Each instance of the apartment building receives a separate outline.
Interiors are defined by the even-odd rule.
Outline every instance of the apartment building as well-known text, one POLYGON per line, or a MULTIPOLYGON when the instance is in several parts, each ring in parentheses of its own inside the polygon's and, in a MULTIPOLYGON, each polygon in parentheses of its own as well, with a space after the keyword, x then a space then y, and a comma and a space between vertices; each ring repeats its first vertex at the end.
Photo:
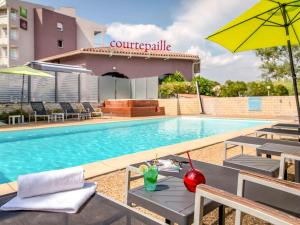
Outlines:
POLYGON ((16 0, 2 0, 0 3, 0 67, 6 67, 20 65, 30 61, 63 53, 82 48, 96 47, 96 44, 103 43, 103 37, 106 31, 106 27, 76 16, 76 11, 72 8, 61 8, 56 10, 52 7, 16 0))

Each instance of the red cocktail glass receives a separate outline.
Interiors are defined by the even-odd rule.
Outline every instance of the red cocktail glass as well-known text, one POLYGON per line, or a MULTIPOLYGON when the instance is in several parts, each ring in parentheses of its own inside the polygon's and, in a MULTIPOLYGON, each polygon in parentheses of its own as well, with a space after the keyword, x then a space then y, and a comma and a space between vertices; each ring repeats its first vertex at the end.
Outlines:
POLYGON ((201 171, 194 168, 188 152, 187 152, 189 160, 191 167, 191 169, 185 174, 184 179, 184 183, 188 191, 193 192, 197 191, 196 190, 197 185, 201 184, 205 184, 206 182, 206 181, 205 177, 201 171))

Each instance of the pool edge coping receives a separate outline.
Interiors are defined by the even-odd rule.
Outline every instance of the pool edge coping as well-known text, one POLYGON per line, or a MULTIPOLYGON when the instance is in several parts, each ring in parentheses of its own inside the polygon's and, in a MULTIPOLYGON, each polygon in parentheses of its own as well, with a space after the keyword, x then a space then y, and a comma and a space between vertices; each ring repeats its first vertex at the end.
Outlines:
MULTIPOLYGON (((143 162, 154 159, 156 154, 160 157, 171 155, 176 155, 184 153, 188 151, 193 151, 210 146, 241 135, 246 135, 253 134, 256 130, 274 125, 278 121, 270 121, 270 125, 266 125, 266 124, 240 130, 211 136, 197 139, 190 141, 183 142, 171 145, 161 147, 121 156, 109 159, 98 161, 91 163, 80 165, 84 168, 85 174, 85 178, 86 180, 90 179, 113 172, 125 169, 128 166, 132 164, 143 162)), ((4 195, 10 194, 15 192, 18 190, 16 181, 0 184, 0 197, 4 195)))

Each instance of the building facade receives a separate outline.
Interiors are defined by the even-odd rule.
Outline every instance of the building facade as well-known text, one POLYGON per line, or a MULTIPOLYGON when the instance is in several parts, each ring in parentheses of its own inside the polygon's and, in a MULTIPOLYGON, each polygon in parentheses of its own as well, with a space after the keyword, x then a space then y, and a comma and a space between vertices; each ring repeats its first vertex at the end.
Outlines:
POLYGON ((63 53, 81 48, 95 47, 94 43, 95 37, 102 38, 106 30, 105 26, 91 22, 76 16, 76 9, 68 8, 61 8, 57 10, 51 7, 17 0, 2 0, 0 3, 0 67, 6 67, 19 65, 41 58, 63 53))
POLYGON ((122 48, 100 47, 98 48, 86 48, 68 52, 58 55, 48 57, 40 60, 47 62, 66 64, 83 66, 92 71, 95 75, 102 76, 106 76, 108 75, 132 79, 147 77, 156 77, 160 78, 174 73, 174 72, 179 71, 185 76, 187 80, 191 80, 195 74, 200 74, 200 59, 198 55, 165 51, 153 51, 145 52, 141 50, 137 50, 122 48))

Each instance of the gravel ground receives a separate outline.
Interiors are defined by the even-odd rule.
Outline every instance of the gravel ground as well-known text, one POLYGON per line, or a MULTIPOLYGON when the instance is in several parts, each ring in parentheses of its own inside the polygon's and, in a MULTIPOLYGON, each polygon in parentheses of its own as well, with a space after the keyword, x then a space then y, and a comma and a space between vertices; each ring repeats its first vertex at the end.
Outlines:
MULTIPOLYGON (((91 179, 98 182, 98 191, 107 195, 115 199, 124 202, 124 191, 125 171, 121 170, 91 179)), ((190 153, 192 159, 211 163, 219 165, 222 165, 223 153, 223 143, 219 143, 214 145, 197 150, 190 153)), ((269 224, 262 221, 247 215, 245 215, 243 219, 243 225, 258 225, 269 224)), ((211 225, 217 224, 217 210, 216 210, 205 216, 204 224, 211 225)), ((230 225, 234 224, 234 210, 226 207, 226 224, 230 225)), ((229 150, 228 155, 229 157, 240 153, 240 148, 234 148, 229 150)), ((144 209, 138 208, 139 210, 156 218, 163 220, 163 218, 144 209)), ((244 148, 244 153, 248 154, 255 155, 255 150, 251 148, 244 148)), ((132 182, 132 187, 138 186, 144 183, 141 179, 136 181, 132 182)), ((187 157, 185 153, 181 157, 187 157)), ((293 167, 288 170, 292 171, 293 167)))

